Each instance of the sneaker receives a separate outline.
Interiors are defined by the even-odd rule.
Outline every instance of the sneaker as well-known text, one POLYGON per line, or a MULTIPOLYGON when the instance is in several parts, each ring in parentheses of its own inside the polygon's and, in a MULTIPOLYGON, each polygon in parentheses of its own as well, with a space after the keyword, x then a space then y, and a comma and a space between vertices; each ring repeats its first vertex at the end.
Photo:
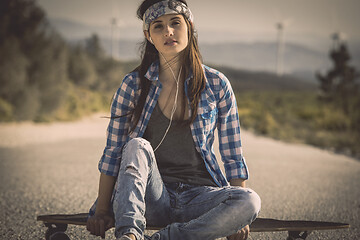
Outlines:
POLYGON ((153 236, 150 238, 148 239, 153 240, 160 240, 160 234, 158 233, 154 233, 156 234, 152 235, 153 236))

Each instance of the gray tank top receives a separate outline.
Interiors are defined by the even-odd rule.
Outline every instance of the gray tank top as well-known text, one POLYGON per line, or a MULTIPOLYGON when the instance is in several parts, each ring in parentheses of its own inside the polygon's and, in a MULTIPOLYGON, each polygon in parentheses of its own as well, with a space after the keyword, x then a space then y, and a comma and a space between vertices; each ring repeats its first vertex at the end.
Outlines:
MULTIPOLYGON (((196 149, 193 141, 190 126, 182 121, 173 121, 168 133, 159 148, 156 150, 155 155, 159 170, 163 180, 166 183, 180 182, 194 185, 217 186, 207 170, 204 161, 199 153, 196 149)), ((170 121, 162 112, 158 104, 156 104, 143 137, 150 142, 153 148, 157 147, 163 136, 170 121)))

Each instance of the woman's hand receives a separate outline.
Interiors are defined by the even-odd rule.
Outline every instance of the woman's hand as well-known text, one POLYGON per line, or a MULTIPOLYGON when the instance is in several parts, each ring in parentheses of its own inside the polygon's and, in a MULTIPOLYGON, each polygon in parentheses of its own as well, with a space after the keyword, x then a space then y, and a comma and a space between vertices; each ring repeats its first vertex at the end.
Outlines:
POLYGON ((228 240, 246 240, 248 238, 250 230, 249 225, 247 225, 236 233, 232 235, 227 237, 228 240))
POLYGON ((105 232, 109 229, 114 226, 114 219, 112 215, 107 213, 95 213, 95 215, 87 219, 87 230, 91 232, 90 233, 97 236, 101 236, 104 240, 105 236, 105 232))

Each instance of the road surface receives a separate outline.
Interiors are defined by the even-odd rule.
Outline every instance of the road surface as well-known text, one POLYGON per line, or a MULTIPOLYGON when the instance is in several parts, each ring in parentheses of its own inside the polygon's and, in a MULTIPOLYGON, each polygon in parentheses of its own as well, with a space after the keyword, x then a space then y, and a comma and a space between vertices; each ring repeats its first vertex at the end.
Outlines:
MULTIPOLYGON (((36 215, 43 214, 86 212, 97 196, 98 175, 97 165, 105 142, 105 130, 108 120, 96 115, 77 122, 42 124, 23 123, 19 124, 0 124, 0 209, 1 213, 0 224, 0 235, 2 239, 43 239, 45 230, 41 223, 36 221, 36 215)), ((351 224, 351 229, 313 232, 308 239, 360 239, 360 161, 305 145, 285 143, 255 135, 243 130, 242 135, 244 151, 250 173, 249 187, 253 188, 262 198, 262 209, 259 217, 286 219, 300 219, 322 221, 346 222, 351 224)), ((90 236, 84 227, 73 226, 67 231, 73 239, 100 239, 90 236)), ((251 233, 251 239, 286 239, 286 232, 278 233, 251 233)), ((114 239, 112 229, 107 234, 107 239, 114 239)))

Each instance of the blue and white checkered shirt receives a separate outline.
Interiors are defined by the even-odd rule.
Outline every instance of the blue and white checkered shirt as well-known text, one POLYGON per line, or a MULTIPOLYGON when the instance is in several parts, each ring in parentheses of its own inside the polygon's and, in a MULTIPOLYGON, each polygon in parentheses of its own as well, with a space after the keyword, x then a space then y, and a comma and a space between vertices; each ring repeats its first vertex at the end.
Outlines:
MULTIPOLYGON (((196 119, 191 125, 191 130, 196 149, 200 153, 204 160, 207 169, 218 186, 225 186, 229 185, 228 181, 237 178, 248 179, 248 170, 242 152, 240 136, 240 128, 236 100, 229 81, 223 74, 215 70, 204 65, 203 68, 207 80, 205 88, 201 94, 196 119), (226 175, 226 179, 220 169, 213 150, 214 132, 216 126, 218 128, 219 144, 221 158, 224 164, 226 175)), ((159 63, 155 62, 149 68, 145 76, 148 80, 152 81, 142 114, 138 123, 133 132, 130 133, 132 118, 132 114, 129 114, 136 106, 140 93, 140 80, 138 72, 132 72, 125 77, 120 87, 114 96, 111 111, 112 118, 109 123, 107 131, 107 143, 102 157, 98 165, 100 172, 116 177, 118 173, 121 159, 121 154, 123 146, 131 139, 137 137, 142 137, 144 133, 162 88, 161 82, 159 80, 159 63), (118 116, 124 116, 122 117, 114 118, 118 116)), ((190 77, 185 82, 185 92, 187 96, 187 87, 189 83, 190 77)))

